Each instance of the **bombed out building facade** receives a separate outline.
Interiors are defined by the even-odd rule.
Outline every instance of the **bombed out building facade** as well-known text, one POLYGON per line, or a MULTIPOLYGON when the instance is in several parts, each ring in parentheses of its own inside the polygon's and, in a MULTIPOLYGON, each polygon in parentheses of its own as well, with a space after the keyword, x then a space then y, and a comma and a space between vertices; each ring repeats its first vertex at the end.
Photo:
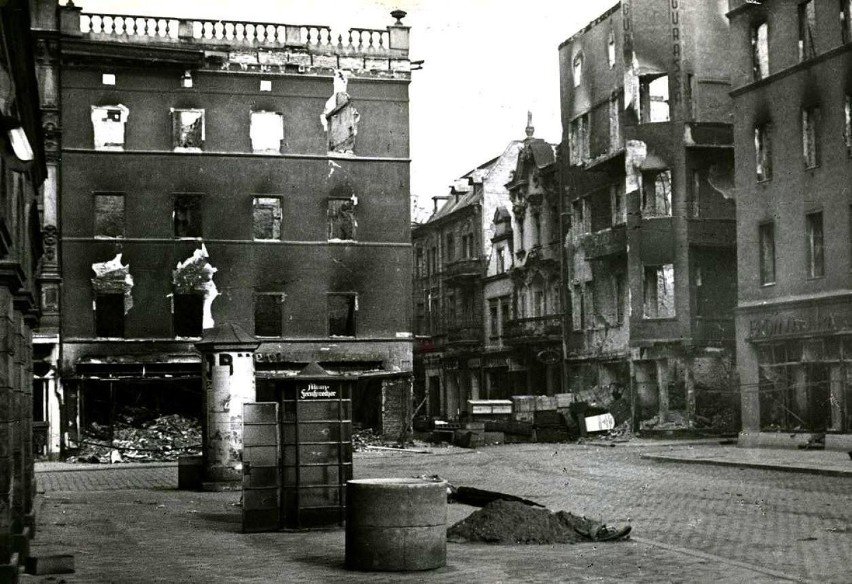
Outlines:
POLYGON ((45 190, 45 207, 52 210, 43 231, 52 233, 54 262, 45 273, 52 314, 59 351, 44 351, 56 381, 42 390, 58 395, 55 441, 73 439, 81 425, 107 422, 125 406, 199 415, 201 407, 201 362, 195 343, 216 324, 235 324, 259 340, 254 360, 258 399, 269 398, 280 384, 314 361, 329 373, 354 377, 353 421, 390 435, 404 430, 411 390, 409 160, 408 109, 408 28, 399 21, 383 29, 352 29, 338 36, 327 27, 91 14, 77 6, 38 2, 33 26, 44 40, 40 64, 41 95, 54 156, 45 190))
POLYGON ((669 0, 624 0, 559 46, 563 139, 560 150, 563 204, 567 218, 565 284, 570 306, 565 324, 566 383, 571 392, 594 387, 604 394, 603 401, 630 394, 636 429, 670 424, 693 427, 724 419, 724 425, 736 428, 733 357, 736 266, 735 207, 732 188, 734 156, 728 62, 728 29, 723 2, 676 2, 669 0))
POLYGON ((812 0, 801 2, 765 1, 760 3, 732 0, 729 5, 731 40, 730 58, 735 121, 737 213, 739 277, 737 319, 737 355, 742 397, 742 430, 739 443, 749 445, 804 444, 824 435, 824 446, 850 450, 852 431, 852 335, 852 249, 849 242, 852 220, 852 5, 848 1, 812 0))

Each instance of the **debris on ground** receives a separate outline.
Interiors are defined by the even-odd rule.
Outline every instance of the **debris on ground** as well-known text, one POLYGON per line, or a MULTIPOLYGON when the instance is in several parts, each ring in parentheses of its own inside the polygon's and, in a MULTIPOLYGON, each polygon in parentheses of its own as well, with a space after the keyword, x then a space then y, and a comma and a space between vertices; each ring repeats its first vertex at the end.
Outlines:
POLYGON ((630 525, 612 529, 603 524, 563 511, 553 512, 544 508, 532 506, 521 502, 498 499, 493 501, 448 529, 447 533, 448 541, 456 543, 478 542, 508 545, 519 544, 561 544, 597 541, 612 541, 627 538, 631 529, 630 525))
POLYGON ((640 430, 676 430, 689 428, 689 423, 684 413, 676 410, 671 410, 666 413, 666 418, 663 422, 658 414, 649 419, 640 421, 640 430))
POLYGON ((415 451, 419 453, 424 453, 427 451, 415 450, 409 450, 422 447, 424 443, 416 443, 410 439, 402 442, 398 440, 387 440, 384 436, 375 433, 372 428, 364 428, 353 431, 352 438, 353 452, 362 452, 368 450, 398 450, 415 451))
POLYGON ((180 455, 200 455, 202 443, 201 426, 198 420, 175 414, 161 416, 142 422, 137 418, 127 415, 119 416, 111 432, 109 426, 93 422, 82 435, 76 455, 66 458, 67 462, 103 463, 176 461, 180 455))

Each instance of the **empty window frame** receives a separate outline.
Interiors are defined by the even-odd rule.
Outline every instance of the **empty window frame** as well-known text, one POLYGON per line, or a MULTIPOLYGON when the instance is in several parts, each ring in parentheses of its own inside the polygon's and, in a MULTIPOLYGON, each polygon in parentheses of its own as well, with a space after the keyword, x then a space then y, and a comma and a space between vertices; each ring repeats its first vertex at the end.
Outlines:
POLYGON ((268 154, 280 154, 284 135, 283 115, 281 113, 264 111, 251 111, 250 130, 250 135, 253 153, 268 154))
POLYGON ((253 201, 253 240, 280 240, 282 219, 281 199, 277 197, 254 196, 253 201))
POLYGON ((189 293, 181 294, 175 293, 172 298, 172 318, 174 334, 177 337, 198 337, 202 336, 203 315, 204 295, 197 293, 189 293))
POLYGON ((662 171, 644 172, 642 176, 643 182, 643 194, 642 217, 657 217, 672 216, 672 210, 671 171, 667 169, 662 171))
POLYGON ((762 124, 755 127, 754 132, 755 156, 755 161, 756 177, 758 181, 765 181, 772 179, 772 172, 771 149, 770 132, 771 128, 769 124, 762 124))
POLYGON ((844 44, 852 41, 852 0, 839 0, 840 4, 840 18, 842 34, 842 41, 844 44))
POLYGON ((583 64, 584 58, 582 53, 578 53, 575 57, 573 61, 573 85, 575 88, 580 86, 582 83, 583 68, 583 64))
POLYGON ((497 274, 502 274, 506 272, 506 261, 505 248, 501 246, 496 248, 495 259, 496 266, 495 266, 497 274))
POLYGON ((609 186, 610 199, 610 203, 612 211, 612 225, 617 225, 626 223, 627 217, 625 194, 623 186, 615 184, 609 186))
POLYGON ((615 66, 616 58, 616 47, 615 34, 613 29, 611 29, 608 36, 607 45, 607 61, 609 68, 613 68, 615 66))
POLYGON ((669 79, 667 75, 648 75, 640 77, 640 123, 645 123, 666 122, 670 120, 669 91, 669 79))
POLYGON ((327 298, 328 336, 351 337, 356 337, 356 331, 357 295, 354 293, 328 293, 327 298))
POLYGON ((814 212, 806 215, 806 223, 807 251, 806 255, 808 278, 819 278, 824 276, 824 251, 823 228, 823 212, 814 212))
POLYGON ((573 165, 581 165, 590 159, 589 118, 589 114, 583 114, 571 122, 569 132, 570 160, 573 165))
POLYGON ((501 335, 499 320, 499 303, 498 299, 489 299, 489 338, 494 339, 499 338, 501 335))
POLYGON ((471 232, 462 236, 462 252, 464 258, 476 258, 475 247, 475 241, 474 236, 471 232))
POLYGON ((283 333, 283 311, 284 295, 280 293, 263 293, 255 295, 254 302, 254 312, 255 334, 260 337, 281 337, 283 333))
POLYGON ((759 245, 759 259, 760 285, 768 285, 775 284, 776 280, 775 246, 774 227, 774 223, 769 222, 758 225, 759 245))
POLYGON ((803 155, 806 167, 813 168, 819 165, 819 152, 817 140, 817 128, 821 111, 816 107, 802 108, 802 133, 803 155))
POLYGON ((125 128, 129 113, 129 109, 122 105, 113 105, 109 106, 91 106, 91 118, 93 126, 94 146, 95 150, 123 150, 125 143, 125 128))
POLYGON ((199 151, 203 148, 203 144, 205 139, 205 111, 202 109, 171 109, 173 148, 179 151, 199 151))
POLYGON ((653 266, 645 266, 643 274, 643 316, 647 319, 675 318, 674 270, 673 264, 653 266))
POLYGON ((202 195, 193 193, 174 194, 173 221, 174 237, 179 238, 197 238, 202 237, 202 195))
POLYGON ((121 238, 125 236, 125 197, 123 193, 94 193, 94 237, 121 238))
POLYGON ((95 315, 95 333, 97 337, 123 338, 125 333, 125 295, 120 293, 98 293, 95 297, 94 309, 95 315))
POLYGON ((351 199, 328 199, 327 218, 328 241, 352 241, 356 239, 357 222, 355 212, 356 203, 351 199))
POLYGON ((768 35, 768 25, 765 21, 754 25, 751 30, 751 42, 753 75, 753 80, 755 81, 769 77, 769 58, 768 35))
POLYGON ((798 42, 799 60, 804 61, 816 57, 815 40, 816 17, 814 0, 807 0, 798 4, 798 18, 799 38, 798 42))

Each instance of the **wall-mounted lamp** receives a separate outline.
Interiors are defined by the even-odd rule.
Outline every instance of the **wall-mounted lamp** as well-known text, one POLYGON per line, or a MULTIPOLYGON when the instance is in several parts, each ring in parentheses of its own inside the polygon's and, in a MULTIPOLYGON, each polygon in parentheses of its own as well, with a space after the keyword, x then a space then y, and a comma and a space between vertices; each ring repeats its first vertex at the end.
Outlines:
POLYGON ((3 134, 2 145, 2 154, 7 163, 15 170, 25 170, 34 159, 34 152, 24 129, 20 121, 15 118, 10 116, 0 115, 0 130, 3 134))
POLYGON ((181 78, 181 86, 184 88, 193 88, 193 80, 190 71, 186 71, 181 78))

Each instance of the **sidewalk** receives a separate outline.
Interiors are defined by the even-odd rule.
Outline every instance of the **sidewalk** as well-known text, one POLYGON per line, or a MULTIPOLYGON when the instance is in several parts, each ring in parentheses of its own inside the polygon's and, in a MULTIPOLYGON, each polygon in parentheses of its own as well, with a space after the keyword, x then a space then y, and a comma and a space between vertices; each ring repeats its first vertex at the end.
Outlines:
POLYGON ((852 477, 852 459, 848 453, 840 451, 822 450, 807 450, 756 448, 742 448, 735 446, 700 444, 680 447, 673 446, 663 452, 642 453, 641 458, 657 461, 717 465, 791 472, 810 473, 828 476, 852 477))

